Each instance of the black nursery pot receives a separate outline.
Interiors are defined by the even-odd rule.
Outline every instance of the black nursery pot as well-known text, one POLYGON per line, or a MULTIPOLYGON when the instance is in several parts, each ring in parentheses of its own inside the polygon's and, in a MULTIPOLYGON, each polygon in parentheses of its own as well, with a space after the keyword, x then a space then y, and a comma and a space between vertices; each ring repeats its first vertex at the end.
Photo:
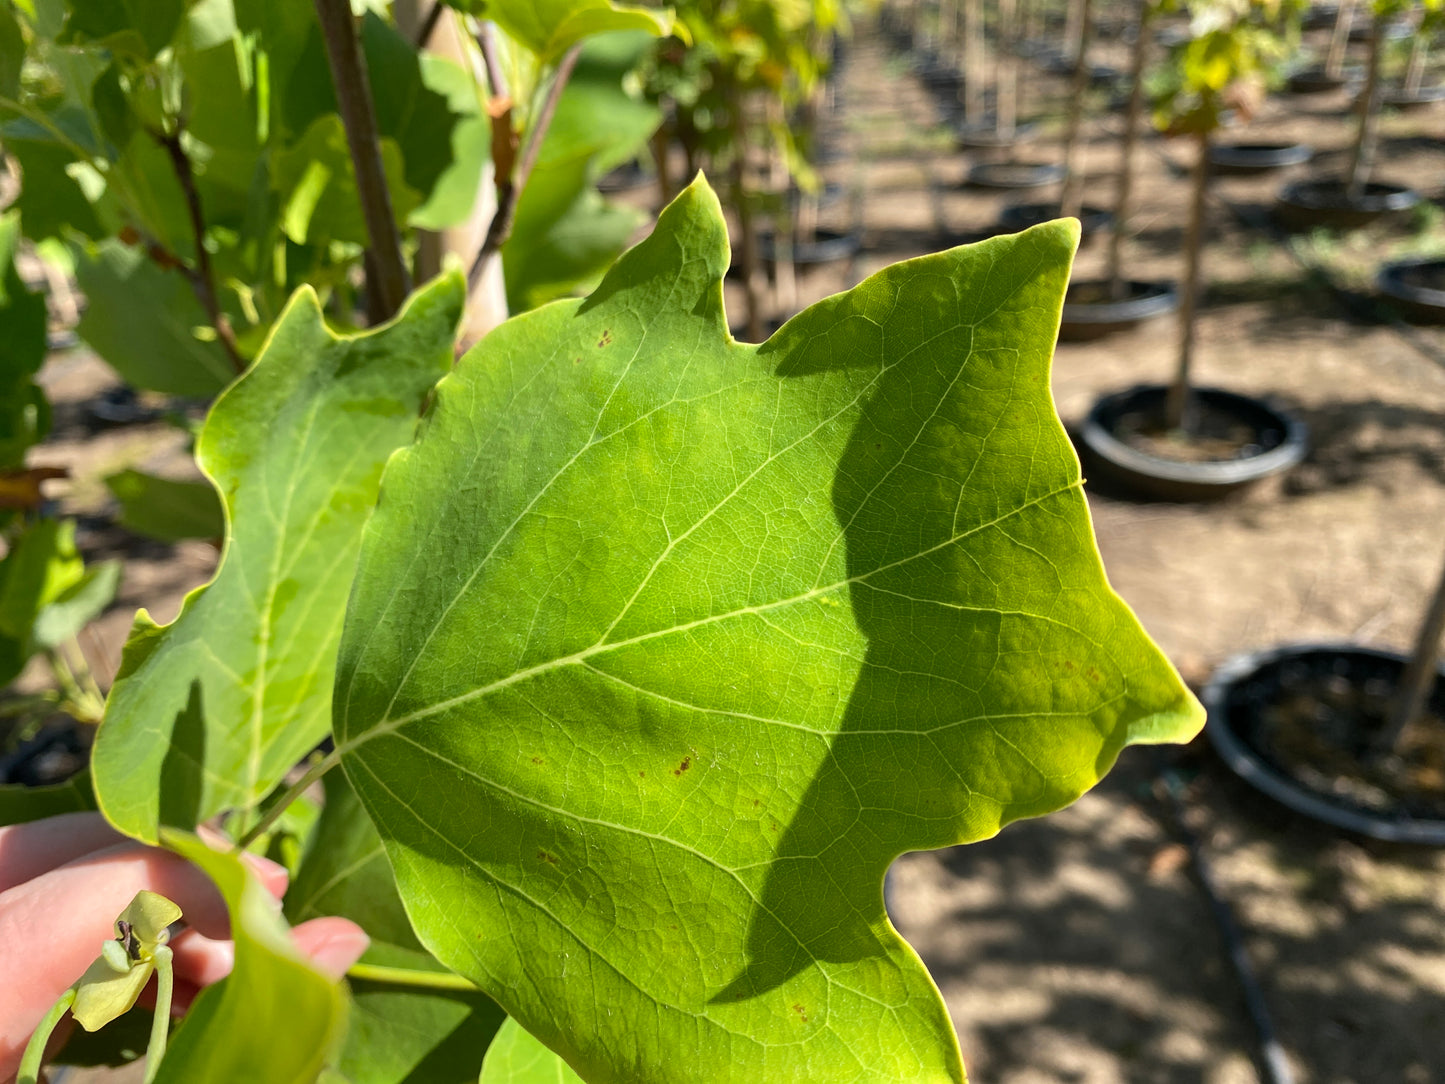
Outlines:
MULTIPOLYGON (((1004 207, 999 216, 999 227, 1005 232, 1012 233, 1021 231, 1038 224, 1056 219, 1061 216, 1061 205, 1057 202, 1010 204, 1004 207)), ((1096 233, 1108 228, 1112 220, 1112 212, 1097 207, 1085 205, 1080 208, 1081 240, 1088 240, 1096 233)))
MULTIPOLYGON (((1363 787, 1300 757, 1273 733, 1270 717, 1294 704, 1309 703, 1308 714, 1295 723, 1337 756, 1367 758, 1377 731, 1359 706, 1368 698, 1391 695, 1405 666, 1405 658, 1397 653, 1348 644, 1305 644, 1240 655, 1217 669, 1200 695, 1207 710, 1207 732, 1214 747, 1231 770, 1243 780, 1293 810, 1323 823, 1384 841, 1445 846, 1445 824, 1436 801, 1433 808, 1412 808, 1367 785, 1363 787), (1327 694, 1316 701, 1304 699, 1322 688, 1327 694)), ((1445 673, 1441 671, 1427 706, 1431 713, 1445 719, 1445 673)))
POLYGON ((1231 142, 1210 145, 1209 158, 1212 171, 1219 175, 1251 175, 1299 165, 1309 161, 1313 153, 1309 145, 1301 143, 1231 142))
POLYGON ((1088 475, 1145 498, 1172 501, 1212 500, 1227 496, 1292 467, 1303 458, 1308 444, 1304 423, 1256 399, 1218 389, 1198 388, 1192 390, 1201 438, 1235 448, 1229 458, 1186 460, 1155 455, 1137 446, 1130 434, 1161 425, 1167 387, 1156 385, 1142 385, 1098 400, 1079 429, 1080 452, 1088 475))
POLYGON ((1345 230, 1361 228, 1389 215, 1408 210, 1420 201, 1420 193, 1406 186, 1374 181, 1366 185, 1363 195, 1357 200, 1350 199, 1346 182, 1339 179, 1316 179, 1298 181, 1285 186, 1276 197, 1274 216, 1281 225, 1290 230, 1306 230, 1320 227, 1345 230))
POLYGON ((1057 183, 1063 179, 1065 171, 1062 165, 1056 163, 1014 162, 982 162, 974 164, 967 172, 967 183, 975 186, 1002 189, 1029 189, 1057 183))
MULTIPOLYGON (((820 228, 815 231, 812 240, 795 242, 792 253, 792 261, 795 265, 806 266, 824 264, 849 258, 858 252, 861 246, 861 234, 856 231, 844 231, 820 228)), ((775 236, 769 231, 760 231, 757 238, 759 255, 766 265, 776 262, 778 254, 775 236)))
POLYGON ((637 189, 653 182, 655 177, 652 171, 645 168, 635 160, 623 164, 603 175, 596 183, 598 190, 604 193, 619 193, 637 189))
POLYGON ((1389 108, 1404 112, 1408 112, 1423 109, 1445 100, 1445 85, 1423 86, 1412 92, 1400 86, 1386 88, 1381 97, 1382 104, 1389 108))
POLYGON ((1378 273, 1376 283, 1378 290, 1390 300, 1412 322, 1432 324, 1445 324, 1445 259, 1404 261, 1387 264, 1378 273))
POLYGON ((1177 310, 1179 301, 1177 288, 1173 282, 1155 282, 1133 281, 1126 283, 1129 295, 1119 300, 1112 300, 1108 282, 1095 280, 1071 283, 1065 295, 1059 337, 1062 341, 1088 341, 1134 328, 1145 321, 1177 310))
POLYGON ((1290 93, 1305 95, 1330 93, 1342 89, 1351 79, 1351 73, 1343 73, 1337 76, 1329 74, 1321 65, 1298 70, 1290 74, 1287 80, 1286 87, 1290 93))
POLYGON ((1034 122, 1020 122, 1015 124, 1011 132, 1001 132, 994 118, 988 117, 981 121, 970 123, 961 122, 955 125, 954 130, 957 145, 963 149, 1000 150, 1031 141, 1038 135, 1038 125, 1034 122))

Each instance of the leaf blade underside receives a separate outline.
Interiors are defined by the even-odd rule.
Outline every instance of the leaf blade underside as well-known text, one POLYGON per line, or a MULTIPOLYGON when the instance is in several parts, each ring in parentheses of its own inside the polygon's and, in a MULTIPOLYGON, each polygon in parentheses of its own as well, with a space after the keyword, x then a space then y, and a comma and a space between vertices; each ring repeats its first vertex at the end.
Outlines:
POLYGON ((1048 367, 1078 227, 1062 223, 897 265, 799 315, 760 348, 731 341, 721 303, 727 237, 714 195, 698 181, 665 211, 653 235, 625 256, 588 300, 551 304, 500 327, 442 385, 419 442, 389 465, 379 515, 369 524, 338 668, 336 732, 348 773, 383 838, 420 939, 591 1081, 963 1079, 948 1014, 919 960, 888 923, 879 890, 884 869, 900 853, 985 838, 1009 820, 1056 810, 1093 784, 1127 742, 1185 738, 1203 721, 1197 705, 1104 579, 1080 489, 1078 466, 1048 397, 1048 367))
POLYGON ((222 495, 227 515, 226 546, 214 580, 189 596, 174 623, 160 628, 142 610, 129 639, 92 756, 99 807, 118 829, 144 841, 157 842, 161 824, 188 829, 221 810, 253 806, 327 733, 336 650, 363 522, 371 512, 386 456, 411 438, 423 397, 448 366, 463 290, 460 275, 451 273, 418 292, 393 322, 358 336, 338 336, 326 326, 315 293, 302 289, 288 306, 255 364, 214 404, 198 443, 198 461, 222 495))

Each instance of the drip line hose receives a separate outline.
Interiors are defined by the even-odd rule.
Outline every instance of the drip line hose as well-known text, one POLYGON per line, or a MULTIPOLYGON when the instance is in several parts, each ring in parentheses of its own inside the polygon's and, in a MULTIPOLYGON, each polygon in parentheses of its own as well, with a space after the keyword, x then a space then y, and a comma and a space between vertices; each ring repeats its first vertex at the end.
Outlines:
POLYGON ((1276 1034, 1264 993, 1246 949, 1241 929, 1224 897, 1198 837, 1189 827, 1184 816, 1187 801, 1182 780, 1173 768, 1163 768, 1157 777, 1155 793, 1170 815, 1177 833, 1187 845, 1197 880, 1208 903, 1236 976, 1250 1018, 1258 1037, 1260 1061, 1268 1084, 1296 1084, 1296 1079, 1276 1034))

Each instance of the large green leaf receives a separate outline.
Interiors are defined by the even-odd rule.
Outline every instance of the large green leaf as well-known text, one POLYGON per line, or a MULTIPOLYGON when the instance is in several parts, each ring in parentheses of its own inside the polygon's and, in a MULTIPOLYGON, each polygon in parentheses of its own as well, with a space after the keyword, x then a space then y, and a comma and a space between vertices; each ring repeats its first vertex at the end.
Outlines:
POLYGON ((899 853, 985 838, 1010 821, 1060 808, 1097 781, 1126 743, 1188 738, 1203 712, 1102 575, 1073 453, 1049 399, 1049 362, 1078 227, 1067 221, 900 264, 800 314, 760 348, 731 341, 721 298, 728 243, 715 195, 699 180, 664 212, 652 237, 623 257, 589 299, 555 303, 502 324, 442 384, 419 442, 391 462, 364 543, 337 671, 336 736, 348 774, 385 842, 414 928, 439 960, 476 982, 588 1081, 960 1080, 962 1067, 945 1008, 920 962, 887 922, 881 876, 899 853))
MULTIPOLYGON (((480 992, 447 990, 352 979, 353 1006, 345 1042, 333 1062, 331 1078, 361 1084, 468 1084, 477 1080, 483 1055, 505 1016, 493 1001, 480 992)), ((382 843, 345 777, 334 771, 325 778, 326 803, 295 882, 286 897, 286 914, 293 923, 328 914, 351 918, 367 931, 373 941, 361 963, 446 975, 446 970, 418 943, 402 905, 382 843)))
POLYGON ((227 807, 247 807, 261 799, 328 730, 335 655, 362 527, 374 504, 381 468, 391 452, 411 439, 422 397, 449 365, 464 288, 459 274, 449 274, 419 292, 392 323, 360 336, 338 336, 326 327, 314 292, 300 290, 280 319, 258 361, 214 405, 198 442, 197 460, 225 499, 228 528, 225 553, 213 582, 188 597, 176 622, 162 629, 140 611, 93 750, 93 768, 100 807, 119 830, 153 842, 162 824, 187 828, 227 807))
POLYGON ((572 46, 591 36, 615 31, 639 30, 661 37, 670 32, 673 23, 671 11, 616 3, 611 0, 465 0, 453 5, 497 22, 509 36, 538 56, 543 63, 554 63, 572 46))
POLYGON ((132 386, 178 395, 208 397, 217 394, 236 375, 219 343, 198 338, 197 329, 209 328, 207 318, 185 277, 178 271, 161 269, 138 248, 129 248, 113 238, 89 249, 76 247, 77 279, 88 303, 76 332, 132 386))
POLYGON ((346 1024, 346 1000, 339 984, 314 970, 293 948, 287 926, 275 910, 273 898, 236 854, 215 852, 194 836, 168 829, 164 834, 164 844, 200 867, 218 886, 230 912, 235 959, 230 976, 202 992, 175 1035, 159 1069, 158 1084, 263 1081, 267 1084, 312 1084, 346 1024))

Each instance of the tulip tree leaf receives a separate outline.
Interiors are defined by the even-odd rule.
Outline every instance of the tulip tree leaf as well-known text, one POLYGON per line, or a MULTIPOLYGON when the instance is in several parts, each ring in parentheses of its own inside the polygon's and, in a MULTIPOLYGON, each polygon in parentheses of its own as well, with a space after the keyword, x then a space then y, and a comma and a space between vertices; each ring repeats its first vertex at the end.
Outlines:
POLYGON ((361 335, 337 335, 326 328, 315 293, 305 287, 292 299, 254 366, 215 403, 198 441, 197 462, 223 495, 227 517, 226 547, 213 582, 189 596, 174 624, 161 628, 139 613, 93 750, 93 768, 98 803, 112 823, 130 835, 153 843, 161 824, 187 828, 226 808, 251 806, 272 789, 288 769, 328 733, 335 654, 363 525, 375 501, 381 470, 388 455, 413 437, 422 398, 449 365, 464 286, 455 272, 420 291, 392 323, 361 335))
POLYGON ((672 12, 603 0, 468 0, 459 6, 496 21, 509 36, 535 54, 545 63, 554 63, 572 46, 592 35, 625 30, 641 30, 656 36, 664 36, 672 30, 672 12))
POLYGON ((287 925, 276 911, 273 898, 237 855, 214 851, 194 835, 167 829, 163 834, 165 845, 199 866, 217 885, 230 913, 236 960, 229 976, 202 992, 173 1038, 159 1069, 157 1084, 202 1081, 265 1081, 269 1084, 312 1084, 345 1027, 347 1004, 341 985, 312 968, 292 945, 287 925))
POLYGON ((582 1084, 581 1079, 562 1059, 519 1026, 515 1020, 509 1019, 502 1025, 487 1052, 479 1084, 582 1084))
POLYGON ((761 347, 731 341, 721 298, 728 243, 716 196, 699 180, 664 211, 652 236, 622 257, 589 299, 557 302, 508 321, 483 340, 443 382, 418 442, 391 461, 364 542, 338 666, 334 727, 344 766, 385 843, 414 929, 439 960, 475 982, 589 1082, 962 1080, 963 1069, 947 1013, 922 964, 888 923, 880 881, 898 854, 988 838, 1007 822, 1059 809, 1095 783, 1126 744, 1188 738, 1203 712, 1105 579, 1081 491, 1078 464, 1049 398, 1049 364, 1078 227, 1064 221, 896 265, 798 315, 761 347))

